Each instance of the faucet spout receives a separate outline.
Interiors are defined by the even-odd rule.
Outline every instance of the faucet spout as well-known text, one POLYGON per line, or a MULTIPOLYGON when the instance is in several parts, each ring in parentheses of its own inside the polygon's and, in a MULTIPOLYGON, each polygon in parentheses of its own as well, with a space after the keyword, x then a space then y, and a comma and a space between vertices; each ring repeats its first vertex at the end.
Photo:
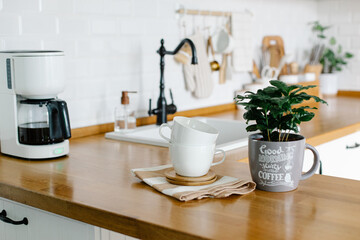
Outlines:
POLYGON ((174 105, 171 91, 170 89, 170 93, 172 100, 172 104, 167 105, 167 104, 164 92, 165 87, 164 80, 165 55, 173 55, 177 53, 186 42, 190 45, 192 53, 192 58, 191 63, 196 64, 198 63, 195 45, 189 38, 184 38, 179 44, 174 51, 167 51, 164 46, 164 41, 162 38, 160 42, 161 45, 157 52, 160 56, 160 94, 157 103, 157 109, 151 109, 151 98, 149 104, 149 112, 148 110, 149 115, 155 114, 157 117, 156 125, 160 125, 167 122, 167 114, 174 114, 177 110, 176 106, 174 105))
POLYGON ((175 49, 173 52, 167 52, 167 54, 169 54, 173 55, 177 53, 185 43, 188 43, 190 45, 192 53, 192 57, 191 64, 198 64, 197 55, 195 45, 192 41, 193 40, 191 40, 187 38, 183 39, 175 49))

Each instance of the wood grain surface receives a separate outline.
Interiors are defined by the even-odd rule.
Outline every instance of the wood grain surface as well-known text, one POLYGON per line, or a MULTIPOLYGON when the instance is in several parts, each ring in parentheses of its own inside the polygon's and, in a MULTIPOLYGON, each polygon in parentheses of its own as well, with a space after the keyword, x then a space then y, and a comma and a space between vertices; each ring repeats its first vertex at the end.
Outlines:
MULTIPOLYGON (((206 199, 181 202, 158 192, 140 181, 129 172, 131 168, 150 167, 170 163, 169 150, 165 148, 105 139, 102 134, 70 140, 70 156, 48 161, 28 161, 0 155, 0 196, 6 198, 51 212, 142 239, 354 239, 358 239, 360 232, 360 182, 352 180, 316 175, 305 181, 301 181, 297 190, 285 193, 271 193, 257 190, 245 196, 233 196, 223 199, 206 199)), ((329 98, 329 107, 321 106, 314 121, 302 125, 302 133, 308 138, 360 122, 360 98, 329 98)), ((236 161, 247 156, 247 148, 242 148, 227 152, 227 157, 224 163, 212 168, 216 173, 246 179, 250 178, 248 165, 236 161)), ((211 116, 231 119, 242 119, 242 111, 231 111, 211 116)))

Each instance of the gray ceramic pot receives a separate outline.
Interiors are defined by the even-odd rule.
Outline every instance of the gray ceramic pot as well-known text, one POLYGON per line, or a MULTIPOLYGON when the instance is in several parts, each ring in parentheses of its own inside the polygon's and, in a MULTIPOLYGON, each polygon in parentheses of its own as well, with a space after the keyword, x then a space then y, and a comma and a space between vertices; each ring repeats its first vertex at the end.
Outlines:
POLYGON ((249 136, 249 162, 252 179, 257 185, 257 189, 274 192, 284 192, 293 190, 298 187, 299 180, 303 180, 309 178, 315 173, 319 166, 320 159, 317 150, 312 146, 305 143, 305 139, 302 135, 290 134, 289 139, 294 139, 293 141, 283 142, 276 142, 262 141, 262 134, 253 134, 249 136), (314 162, 310 170, 302 175, 303 160, 305 148, 310 149, 314 155, 314 162))

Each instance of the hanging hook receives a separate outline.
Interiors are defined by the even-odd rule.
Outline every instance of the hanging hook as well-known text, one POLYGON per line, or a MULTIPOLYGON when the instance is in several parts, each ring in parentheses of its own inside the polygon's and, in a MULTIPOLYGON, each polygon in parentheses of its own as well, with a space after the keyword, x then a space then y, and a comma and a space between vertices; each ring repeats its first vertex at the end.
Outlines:
POLYGON ((185 37, 187 36, 186 25, 186 15, 187 11, 184 5, 180 5, 179 11, 180 15, 179 22, 180 33, 181 35, 181 30, 183 30, 183 36, 180 37, 185 37))

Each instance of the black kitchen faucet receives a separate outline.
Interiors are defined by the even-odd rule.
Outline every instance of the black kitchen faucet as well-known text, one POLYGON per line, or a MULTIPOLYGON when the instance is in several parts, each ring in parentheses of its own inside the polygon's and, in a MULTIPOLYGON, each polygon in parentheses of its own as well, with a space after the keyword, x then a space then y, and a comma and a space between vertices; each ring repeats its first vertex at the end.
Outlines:
POLYGON ((161 39, 161 45, 157 52, 160 56, 160 94, 157 103, 157 109, 151 109, 151 99, 149 99, 149 109, 148 114, 151 115, 153 114, 157 116, 157 120, 156 125, 160 125, 167 122, 167 114, 173 114, 177 111, 177 107, 174 104, 173 95, 170 89, 170 94, 172 103, 168 105, 167 104, 164 92, 165 87, 164 82, 164 70, 165 64, 164 55, 175 55, 181 48, 186 42, 190 45, 192 53, 192 57, 191 64, 197 64, 196 48, 193 42, 189 39, 185 37, 175 49, 174 51, 166 51, 164 45, 164 41, 165 40, 161 39))

